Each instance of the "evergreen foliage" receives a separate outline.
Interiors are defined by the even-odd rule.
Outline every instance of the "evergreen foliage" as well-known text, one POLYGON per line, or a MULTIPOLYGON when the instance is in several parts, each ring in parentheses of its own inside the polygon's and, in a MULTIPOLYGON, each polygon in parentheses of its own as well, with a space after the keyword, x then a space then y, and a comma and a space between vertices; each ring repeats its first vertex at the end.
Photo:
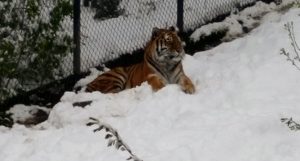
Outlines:
POLYGON ((103 20, 111 18, 114 18, 119 16, 123 14, 124 12, 124 10, 122 9, 120 9, 119 5, 122 0, 84 0, 84 6, 88 7, 90 5, 91 8, 95 8, 96 10, 96 12, 94 16, 95 19, 103 20))
POLYGON ((28 0, 24 1, 12 0, 0 0, 0 76, 0 102, 7 98, 37 87, 47 82, 61 77, 62 73, 61 64, 64 57, 71 52, 72 44, 72 38, 68 32, 64 30, 62 25, 64 20, 72 15, 72 7, 71 0, 63 0, 47 2, 43 0, 28 0), (50 3, 50 6, 49 6, 44 3, 50 3))

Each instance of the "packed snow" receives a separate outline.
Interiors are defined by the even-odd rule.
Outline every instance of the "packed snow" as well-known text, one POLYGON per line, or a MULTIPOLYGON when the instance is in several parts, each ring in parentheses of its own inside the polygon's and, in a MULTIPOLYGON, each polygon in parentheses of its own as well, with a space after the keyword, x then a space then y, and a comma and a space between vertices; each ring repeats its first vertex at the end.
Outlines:
MULTIPOLYGON (((264 16, 260 26, 242 38, 222 44, 211 50, 197 53, 193 56, 186 56, 183 62, 184 70, 196 86, 196 93, 192 95, 184 94, 177 85, 169 85, 157 92, 153 92, 147 82, 138 87, 115 94, 83 93, 66 92, 59 102, 50 113, 48 120, 36 126, 29 128, 16 124, 11 129, 0 126, 0 155, 1 161, 17 161, 21 160, 36 161, 64 161, 68 160, 77 161, 87 160, 92 161, 118 161, 127 159, 129 155, 112 147, 107 147, 107 142, 104 138, 104 131, 93 133, 94 126, 90 127, 85 126, 91 116, 116 129, 124 141, 130 147, 134 154, 145 161, 161 161, 165 160, 180 161, 218 161, 222 160, 231 161, 294 161, 300 159, 300 133, 292 131, 279 120, 284 117, 293 117, 295 121, 300 122, 300 92, 299 88, 300 76, 300 71, 287 61, 285 56, 280 54, 280 49, 283 48, 292 53, 293 49, 290 44, 288 33, 284 28, 285 23, 293 21, 296 29, 300 27, 300 9, 296 8, 284 13, 272 12, 264 16), (83 108, 71 105, 75 102, 93 100, 91 104, 83 108)), ((300 30, 295 30, 296 41, 300 42, 300 30)))
MULTIPOLYGON (((260 22, 260 18, 265 14, 279 8, 281 8, 273 3, 269 4, 268 4, 258 1, 255 5, 251 6, 240 12, 236 11, 233 10, 231 14, 226 19, 221 22, 216 22, 209 24, 203 26, 194 31, 190 38, 194 42, 198 41, 202 38, 210 35, 213 33, 219 32, 221 31, 225 32, 226 30, 226 35, 224 36, 223 41, 229 41, 244 34, 246 32, 243 30, 250 30, 256 27, 257 27, 260 22)), ((282 4, 280 5, 284 5, 286 4, 282 4)))
POLYGON ((27 106, 22 104, 18 104, 9 109, 8 113, 9 113, 13 114, 11 116, 14 121, 14 122, 25 123, 27 120, 34 119, 34 117, 38 112, 40 110, 46 113, 47 115, 50 111, 50 109, 44 107, 36 106, 38 105, 27 106))

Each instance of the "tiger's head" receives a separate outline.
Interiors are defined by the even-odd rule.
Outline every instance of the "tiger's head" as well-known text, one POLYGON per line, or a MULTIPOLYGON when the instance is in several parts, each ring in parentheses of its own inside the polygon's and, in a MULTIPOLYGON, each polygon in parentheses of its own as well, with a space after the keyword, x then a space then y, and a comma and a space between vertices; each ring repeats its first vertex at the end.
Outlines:
POLYGON ((156 27, 154 28, 153 28, 151 40, 149 45, 152 52, 151 52, 153 59, 159 63, 166 64, 175 64, 179 62, 183 59, 185 53, 183 48, 183 44, 179 37, 175 28, 176 27, 171 27, 167 29, 160 29, 156 27))

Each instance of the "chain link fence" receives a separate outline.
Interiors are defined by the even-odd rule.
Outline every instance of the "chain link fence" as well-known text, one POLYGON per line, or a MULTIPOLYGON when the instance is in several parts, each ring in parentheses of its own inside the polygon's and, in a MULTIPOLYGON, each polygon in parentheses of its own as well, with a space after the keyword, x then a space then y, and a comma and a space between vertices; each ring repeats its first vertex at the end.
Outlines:
MULTIPOLYGON (((114 13, 105 13, 100 17, 96 15, 97 9, 92 6, 87 7, 83 7, 81 13, 81 30, 82 34, 81 55, 81 70, 85 71, 92 67, 113 59, 118 58, 121 54, 130 53, 138 49, 143 48, 147 40, 151 33, 152 27, 156 26, 163 27, 171 25, 176 25, 176 1, 169 3, 166 1, 148 1, 124 0, 114 6, 121 12, 119 16, 112 18, 110 14, 116 14, 114 13)), ((111 4, 108 0, 107 3, 103 3, 101 7, 98 8, 98 10, 103 10, 111 5, 111 4)))
POLYGON ((178 2, 183 2, 182 11, 183 9, 183 32, 191 31, 211 21, 220 15, 224 15, 229 13, 236 8, 241 8, 255 3, 256 0, 181 0, 119 0, 118 3, 112 3, 108 0, 84 0, 85 4, 81 8, 81 71, 86 71, 90 68, 111 60, 118 58, 121 54, 131 53, 136 50, 144 48, 145 44, 149 40, 151 33, 153 27, 159 27, 176 26, 178 19, 178 6, 178 2), (104 10, 109 8, 113 12, 102 13, 100 15, 98 11, 104 10), (98 6, 97 2, 101 2, 98 6))
POLYGON ((258 0, 49 0, 26 0, 22 1, 12 0, 0 0, 0 60, 1 66, 0 70, 1 74, 1 95, 0 102, 6 98, 18 94, 19 91, 25 92, 38 87, 51 81, 63 78, 74 73, 86 72, 91 68, 120 57, 122 55, 130 53, 144 48, 151 35, 152 27, 158 27, 163 28, 169 26, 178 26, 184 32, 192 31, 201 26, 210 22, 220 15, 225 15, 238 8, 253 4, 258 0), (10 49, 2 42, 8 42, 13 48, 13 53, 20 53, 14 57, 6 56, 10 49), (12 72, 5 68, 11 68, 11 64, 15 65, 12 72), (73 55, 71 50, 75 48, 74 52, 78 54, 73 55), (74 22, 81 24, 76 28, 74 22), (70 40, 75 42, 75 47, 70 40), (75 16, 80 14, 80 18, 75 16), (10 65, 6 62, 12 62, 10 65))
POLYGON ((187 30, 194 30, 194 29, 211 21, 217 17, 221 15, 227 14, 234 10, 238 8, 241 8, 250 4, 252 4, 257 1, 255 0, 212 0, 214 1, 206 0, 199 0, 201 1, 193 0, 185 0, 184 7, 184 29, 187 30))

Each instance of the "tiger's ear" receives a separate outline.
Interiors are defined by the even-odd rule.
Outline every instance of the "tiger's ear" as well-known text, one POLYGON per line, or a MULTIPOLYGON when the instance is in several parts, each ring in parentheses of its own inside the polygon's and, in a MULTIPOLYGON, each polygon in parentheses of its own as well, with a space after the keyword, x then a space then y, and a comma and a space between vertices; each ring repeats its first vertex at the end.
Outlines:
POLYGON ((151 35, 152 39, 158 36, 159 32, 160 29, 156 27, 155 26, 152 30, 152 37, 151 35))
POLYGON ((176 27, 172 26, 168 28, 170 29, 169 30, 174 32, 178 32, 180 30, 176 27))

